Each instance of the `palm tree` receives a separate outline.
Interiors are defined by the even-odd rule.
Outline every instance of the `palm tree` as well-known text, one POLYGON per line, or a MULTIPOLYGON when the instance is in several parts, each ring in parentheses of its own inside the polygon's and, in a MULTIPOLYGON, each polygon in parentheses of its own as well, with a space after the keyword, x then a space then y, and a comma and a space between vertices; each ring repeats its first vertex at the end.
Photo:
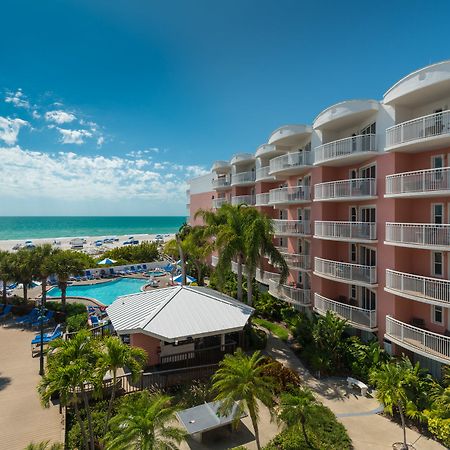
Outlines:
POLYGON ((384 406, 385 411, 394 416, 395 409, 399 412, 401 420, 403 432, 403 441, 402 450, 408 450, 408 446, 406 436, 405 411, 410 400, 408 396, 409 391, 415 388, 419 382, 419 377, 416 370, 412 370, 411 363, 403 358, 402 360, 388 363, 384 363, 378 368, 372 370, 369 377, 370 383, 374 385, 376 389, 376 397, 384 406))
POLYGON ((257 266, 259 265, 262 272, 264 271, 263 262, 263 258, 268 257, 272 265, 278 268, 280 272, 280 283, 284 283, 289 273, 289 269, 284 258, 275 246, 273 242, 274 238, 274 232, 272 220, 267 216, 261 213, 254 208, 245 208, 243 212, 247 217, 245 231, 244 229, 247 279, 247 303, 252 306, 253 294, 252 290, 257 266))
POLYGON ((274 404, 274 392, 276 384, 275 380, 271 377, 264 375, 265 368, 272 363, 267 363, 259 351, 255 352, 252 356, 248 356, 239 348, 234 355, 226 355, 224 359, 219 364, 219 368, 212 378, 213 384, 213 389, 217 394, 215 400, 222 403, 219 412, 224 415, 230 414, 237 401, 237 408, 233 423, 237 425, 244 410, 247 409, 250 416, 255 433, 256 443, 258 450, 261 449, 258 426, 259 412, 259 401, 271 410, 274 404))
POLYGON ((103 342, 102 353, 100 363, 104 374, 111 370, 113 377, 113 381, 110 400, 109 403, 105 428, 105 434, 106 432, 111 414, 116 392, 117 370, 125 366, 129 369, 133 380, 135 381, 143 369, 147 360, 147 354, 145 350, 137 347, 132 347, 122 342, 120 338, 113 336, 111 336, 104 339, 103 342))
POLYGON ((33 281, 34 268, 30 250, 23 248, 18 251, 17 253, 12 256, 12 268, 15 280, 21 283, 23 287, 23 297, 25 303, 28 299, 28 285, 33 281))
POLYGON ((206 228, 202 226, 193 226, 184 239, 183 243, 187 257, 192 262, 196 269, 199 285, 203 285, 202 268, 208 257, 213 252, 213 244, 206 231, 206 228))
POLYGON ((50 443, 50 441, 41 441, 43 442, 36 443, 32 443, 28 444, 25 450, 64 450, 64 445, 60 443, 50 443))
POLYGON ((14 280, 13 261, 13 256, 10 252, 6 251, 0 251, 0 280, 3 286, 2 293, 3 304, 7 304, 7 285, 8 281, 14 280))
POLYGON ((61 291, 61 303, 64 310, 66 305, 66 295, 68 283, 70 276, 82 275, 86 267, 85 262, 82 258, 79 257, 80 253, 72 250, 64 250, 53 254, 49 260, 47 265, 50 273, 55 274, 58 278, 58 285, 61 291))
POLYGON ((185 247, 183 242, 186 237, 189 233, 191 228, 187 223, 184 223, 179 230, 175 235, 175 239, 177 243, 178 250, 181 263, 182 273, 182 285, 186 285, 186 262, 185 247))
POLYGON ((112 418, 110 423, 111 429, 105 438, 107 450, 123 450, 127 449, 140 450, 176 450, 187 435, 180 429, 168 424, 175 419, 175 409, 171 404, 172 398, 162 393, 151 393, 147 390, 136 394, 125 397, 119 406, 117 414, 112 418))
POLYGON ((44 244, 38 246, 31 251, 31 257, 33 264, 34 276, 39 279, 41 283, 42 295, 42 304, 45 305, 46 299, 47 281, 48 277, 52 274, 52 259, 59 251, 52 248, 51 244, 44 244))
POLYGON ((315 397, 309 389, 300 387, 294 391, 290 391, 282 393, 280 401, 280 409, 279 418, 286 424, 288 428, 292 428, 296 430, 301 429, 306 443, 310 448, 311 446, 306 430, 306 424, 313 416, 317 403, 315 397))

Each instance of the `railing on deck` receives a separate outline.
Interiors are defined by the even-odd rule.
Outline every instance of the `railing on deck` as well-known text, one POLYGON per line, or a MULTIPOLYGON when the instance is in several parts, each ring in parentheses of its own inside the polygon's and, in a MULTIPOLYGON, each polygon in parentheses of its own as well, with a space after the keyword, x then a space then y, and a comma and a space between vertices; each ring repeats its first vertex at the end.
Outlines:
POLYGON ((403 245, 404 246, 420 246, 431 247, 450 248, 450 224, 436 224, 414 223, 394 223, 388 222, 386 225, 386 235, 385 239, 387 243, 403 245))
POLYGON ((376 197, 376 180, 372 178, 359 178, 357 179, 352 179, 335 181, 316 184, 314 188, 314 201, 324 201, 353 199, 371 197, 376 197))

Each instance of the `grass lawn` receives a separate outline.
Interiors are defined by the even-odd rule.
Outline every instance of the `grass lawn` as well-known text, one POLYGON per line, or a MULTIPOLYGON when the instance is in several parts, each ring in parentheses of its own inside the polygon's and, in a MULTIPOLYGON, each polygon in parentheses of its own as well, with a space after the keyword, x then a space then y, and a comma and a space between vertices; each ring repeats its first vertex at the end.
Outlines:
POLYGON ((271 322, 267 320, 259 318, 254 318, 253 317, 252 322, 260 326, 265 328, 271 332, 282 340, 286 342, 288 339, 289 333, 288 329, 281 325, 276 323, 271 322))

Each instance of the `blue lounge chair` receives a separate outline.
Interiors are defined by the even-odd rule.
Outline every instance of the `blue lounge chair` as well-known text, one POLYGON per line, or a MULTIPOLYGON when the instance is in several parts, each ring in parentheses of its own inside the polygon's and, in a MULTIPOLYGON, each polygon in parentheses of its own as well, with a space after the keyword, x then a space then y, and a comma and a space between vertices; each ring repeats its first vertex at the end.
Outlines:
POLYGON ((36 320, 40 311, 36 308, 34 308, 31 312, 26 315, 22 317, 15 319, 15 323, 18 325, 25 325, 30 324, 36 320))
POLYGON ((12 313, 12 305, 6 305, 3 310, 2 314, 0 314, 0 320, 3 320, 10 316, 12 313))
MULTIPOLYGON (((43 325, 48 325, 48 323, 52 320, 53 320, 54 315, 54 311, 50 310, 49 309, 43 319, 43 325)), ((38 316, 31 324, 31 327, 39 327, 41 323, 41 321, 38 316)))
POLYGON ((92 327, 96 327, 100 326, 100 323, 98 317, 96 315, 92 315, 90 318, 92 326, 92 327))
POLYGON ((88 304, 87 309, 89 315, 94 315, 96 314, 96 310, 95 307, 89 305, 88 304))
MULTIPOLYGON (((43 338, 45 343, 46 341, 53 340, 62 335, 62 329, 61 324, 58 324, 52 332, 44 333, 43 338)), ((40 344, 40 334, 36 334, 34 340, 33 338, 32 344, 40 344)))
POLYGON ((142 266, 144 270, 147 270, 147 266, 148 265, 144 264, 142 266))

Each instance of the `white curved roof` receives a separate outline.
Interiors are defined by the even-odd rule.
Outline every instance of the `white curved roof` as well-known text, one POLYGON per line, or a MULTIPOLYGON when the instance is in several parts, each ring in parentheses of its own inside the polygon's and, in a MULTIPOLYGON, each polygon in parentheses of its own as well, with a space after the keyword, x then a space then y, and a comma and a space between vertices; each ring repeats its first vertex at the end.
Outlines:
POLYGON ((270 136, 268 140, 268 144, 287 145, 285 146, 295 145, 299 141, 305 138, 313 132, 311 126, 302 124, 292 124, 290 125, 285 125, 273 131, 270 136))
POLYGON ((447 60, 427 66, 411 73, 400 80, 389 89, 384 95, 384 104, 410 105, 423 99, 427 101, 432 101, 443 95, 448 96, 450 88, 450 60, 447 60))
POLYGON ((212 289, 201 287, 176 286, 152 290, 130 295, 119 297, 107 308, 107 312, 114 328, 118 334, 144 333, 169 342, 186 339, 231 332, 241 330, 253 313, 254 309, 212 289))
POLYGON ((238 153, 234 154, 230 162, 232 165, 243 164, 251 162, 255 160, 255 158, 253 154, 249 153, 238 153))
POLYGON ((358 99, 354 100, 349 100, 337 103, 327 108, 317 115, 313 123, 313 129, 333 129, 344 128, 358 122, 363 121, 379 109, 379 102, 375 100, 369 100, 358 99))

